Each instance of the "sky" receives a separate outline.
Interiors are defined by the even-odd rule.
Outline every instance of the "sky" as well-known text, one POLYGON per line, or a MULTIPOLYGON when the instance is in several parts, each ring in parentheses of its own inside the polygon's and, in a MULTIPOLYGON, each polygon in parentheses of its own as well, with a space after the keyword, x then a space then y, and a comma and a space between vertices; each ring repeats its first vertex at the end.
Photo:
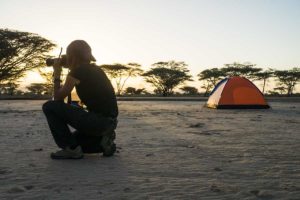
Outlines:
MULTIPOLYGON (((149 69, 154 62, 173 60, 187 62, 192 75, 197 79, 196 75, 204 69, 215 67, 222 67, 225 63, 242 62, 251 62, 262 68, 290 69, 294 67, 299 67, 300 63, 299 49, 300 45, 300 1, 296 0, 153 0, 64 0, 41 1, 35 0, 0 0, 0 20, 1 28, 6 28, 36 33, 56 43, 59 47, 52 54, 57 55, 60 47, 66 48, 69 43, 76 39, 84 39, 90 44, 98 64, 109 63, 119 63, 136 62, 141 64, 144 69, 149 69)), ((30 72, 24 81, 39 81, 38 76, 30 72)), ((130 83, 142 88, 145 83, 139 79, 130 83)), ((199 82, 194 82, 189 85, 199 86, 199 82)))

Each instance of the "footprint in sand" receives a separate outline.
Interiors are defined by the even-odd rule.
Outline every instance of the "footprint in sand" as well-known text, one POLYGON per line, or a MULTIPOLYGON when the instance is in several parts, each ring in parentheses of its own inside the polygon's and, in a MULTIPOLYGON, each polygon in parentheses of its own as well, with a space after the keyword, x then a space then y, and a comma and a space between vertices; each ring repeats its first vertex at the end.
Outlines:
POLYGON ((0 175, 4 175, 12 173, 12 171, 8 169, 4 168, 0 168, 0 175))
POLYGON ((255 196, 261 199, 270 199, 274 198, 274 195, 270 194, 270 192, 266 191, 261 190, 263 191, 257 190, 253 190, 249 192, 255 195, 255 196))
POLYGON ((27 185, 23 187, 27 190, 30 190, 34 188, 34 186, 32 185, 27 185))
POLYGON ((197 135, 204 135, 209 136, 207 135, 212 135, 212 133, 205 131, 201 132, 186 132, 189 133, 197 135))
POLYGON ((221 168, 217 167, 215 167, 214 170, 217 171, 223 171, 221 168))
POLYGON ((18 186, 16 186, 11 188, 6 192, 13 194, 17 193, 21 193, 25 192, 25 188, 18 186))
POLYGON ((202 123, 195 123, 197 124, 192 124, 188 127, 193 128, 201 128, 206 124, 202 123))
POLYGON ((124 188, 124 190, 122 191, 126 192, 130 192, 132 190, 129 188, 124 188))
POLYGON ((145 155, 147 157, 154 156, 154 154, 153 153, 150 153, 145 155))
POLYGON ((214 184, 210 186, 210 190, 213 192, 221 192, 221 189, 216 185, 214 184))
POLYGON ((37 148, 33 150, 38 152, 40 151, 43 151, 43 148, 37 148))
POLYGON ((260 118, 256 119, 250 119, 250 121, 262 121, 262 119, 260 118))

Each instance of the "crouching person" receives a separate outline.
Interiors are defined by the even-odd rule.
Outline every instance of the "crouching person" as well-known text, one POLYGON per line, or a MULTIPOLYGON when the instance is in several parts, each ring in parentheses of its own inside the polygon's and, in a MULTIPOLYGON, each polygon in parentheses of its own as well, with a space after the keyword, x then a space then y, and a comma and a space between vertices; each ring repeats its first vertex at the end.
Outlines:
POLYGON ((47 119, 50 130, 57 145, 61 150, 50 154, 52 159, 78 159, 83 158, 83 153, 98 153, 103 152, 103 156, 112 156, 116 150, 116 146, 114 142, 115 136, 115 130, 117 126, 118 107, 113 87, 103 70, 91 63, 96 59, 92 56, 90 47, 84 40, 75 40, 67 47, 66 58, 66 63, 62 62, 62 59, 55 59, 53 65, 54 73, 53 77, 54 83, 54 100, 46 102, 43 106, 43 111, 47 119), (64 103, 63 99, 70 94, 74 86, 80 99, 86 106, 86 110, 80 107, 64 103), (70 71, 63 86, 62 87, 60 77, 63 65, 71 70, 70 71), (69 125, 77 130, 73 133, 71 132, 68 126, 69 125))

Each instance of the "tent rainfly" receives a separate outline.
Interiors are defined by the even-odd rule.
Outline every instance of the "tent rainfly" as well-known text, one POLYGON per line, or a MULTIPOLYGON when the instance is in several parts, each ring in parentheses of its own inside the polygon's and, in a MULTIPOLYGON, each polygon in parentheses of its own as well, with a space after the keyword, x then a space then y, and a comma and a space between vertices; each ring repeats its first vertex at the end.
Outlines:
POLYGON ((236 77, 225 78, 219 82, 211 93, 205 107, 211 108, 224 109, 265 109, 270 108, 260 90, 249 80, 243 77, 234 76, 236 77))

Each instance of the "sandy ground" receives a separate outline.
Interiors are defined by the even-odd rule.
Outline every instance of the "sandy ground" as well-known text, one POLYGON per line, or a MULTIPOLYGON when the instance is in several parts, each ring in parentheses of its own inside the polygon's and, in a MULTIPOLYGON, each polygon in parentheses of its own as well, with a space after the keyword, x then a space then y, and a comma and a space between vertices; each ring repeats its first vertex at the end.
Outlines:
POLYGON ((117 130, 117 138, 118 152, 114 157, 106 158, 96 154, 92 155, 87 155, 81 160, 50 160, 49 153, 57 149, 48 128, 46 120, 41 110, 42 101, 8 101, 2 100, 0 104, 0 135, 1 139, 0 152, 0 199, 296 199, 300 199, 300 103, 274 102, 271 110, 215 110, 202 108, 204 102, 119 102, 120 111, 119 126, 117 130))

